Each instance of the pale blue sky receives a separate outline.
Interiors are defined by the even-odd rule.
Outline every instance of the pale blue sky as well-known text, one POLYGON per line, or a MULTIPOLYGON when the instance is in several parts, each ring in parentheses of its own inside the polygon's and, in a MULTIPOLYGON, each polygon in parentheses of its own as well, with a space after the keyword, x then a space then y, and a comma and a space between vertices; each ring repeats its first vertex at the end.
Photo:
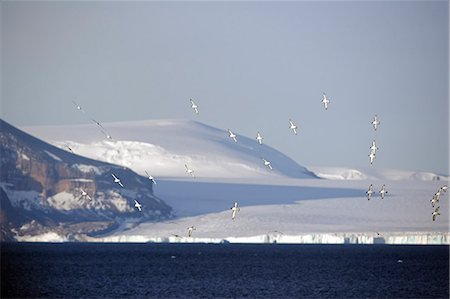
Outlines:
POLYGON ((280 150, 305 166, 367 167, 370 143, 375 138, 380 149, 373 167, 429 171, 448 174, 449 146, 448 1, 391 1, 303 2, 39 2, 1 2, 2 82, 1 117, 16 126, 74 124, 87 122, 74 109, 71 101, 75 100, 101 122, 170 118, 196 119, 204 123, 251 137, 259 130, 268 144, 280 150), (290 117, 300 126, 300 134, 294 137, 287 127, 290 117), (381 122, 380 131, 374 132, 369 123, 375 113, 379 115, 381 122), (320 101, 324 90, 331 99, 329 111, 324 111, 320 101), (189 105, 189 98, 196 99, 201 115, 193 115, 189 105))

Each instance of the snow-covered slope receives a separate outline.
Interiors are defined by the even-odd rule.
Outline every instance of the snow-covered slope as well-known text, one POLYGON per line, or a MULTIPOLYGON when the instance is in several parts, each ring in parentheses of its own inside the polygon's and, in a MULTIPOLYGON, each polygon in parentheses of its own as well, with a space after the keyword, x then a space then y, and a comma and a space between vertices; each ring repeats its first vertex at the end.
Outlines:
POLYGON ((209 178, 249 178, 271 176, 286 176, 296 178, 316 178, 314 174, 282 153, 266 145, 259 145, 256 140, 239 135, 237 136, 238 142, 234 142, 229 138, 226 130, 221 130, 195 121, 183 120, 152 120, 103 124, 114 140, 106 140, 95 124, 66 126, 34 127, 24 127, 25 131, 62 148, 67 145, 80 155, 95 159, 128 167, 141 174, 145 174, 145 170, 149 171, 154 177, 186 177, 185 164, 192 168, 196 177, 209 178), (270 161, 273 167, 272 171, 265 167, 262 158, 270 161))
POLYGON ((449 180, 448 176, 438 174, 430 172, 412 171, 393 169, 388 169, 368 168, 356 169, 341 167, 315 167, 313 166, 308 168, 321 178, 333 180, 365 180, 369 179, 374 180, 411 180, 430 181, 449 180))
POLYGON ((441 197, 440 208, 441 214, 434 223, 431 217, 432 209, 430 200, 439 187, 448 183, 448 178, 430 173, 395 170, 361 169, 318 167, 309 168, 326 180, 310 179, 316 176, 281 153, 265 145, 260 146, 254 139, 238 136, 238 144, 232 141, 225 130, 219 130, 197 122, 180 120, 161 120, 104 124, 115 140, 105 140, 95 125, 25 128, 30 132, 62 148, 68 145, 78 154, 126 166, 141 174, 147 170, 156 177, 155 193, 171 206, 177 218, 162 222, 150 222, 129 225, 125 223, 115 231, 94 239, 80 235, 78 240, 93 241, 131 242, 253 242, 328 243, 374 243, 378 242, 412 244, 449 243, 449 218, 448 193, 441 197), (231 220, 230 209, 236 200, 241 208, 235 220, 231 220), (365 192, 370 184, 374 185, 375 196, 368 202, 365 192), (377 194, 384 183, 389 192, 383 201, 377 194), (186 228, 193 225, 197 228, 193 238, 186 238, 186 228), (272 161, 273 172, 264 167, 260 156, 272 161), (196 178, 192 179, 185 171, 184 163, 195 170, 196 178))
POLYGON ((434 222, 431 215, 434 209, 431 205, 430 200, 438 189, 449 181, 419 181, 326 180, 280 179, 267 182, 229 180, 223 183, 209 181, 193 183, 186 182, 162 181, 158 190, 166 198, 171 206, 177 207, 180 218, 158 223, 143 223, 129 230, 119 230, 107 236, 89 241, 122 242, 224 242, 248 242, 267 243, 276 242, 299 243, 372 243, 405 244, 446 244, 450 243, 449 228, 449 192, 441 195, 439 204, 441 213, 434 222), (239 202, 240 208, 235 220, 231 220, 231 207, 234 201, 239 202), (376 192, 371 200, 367 200, 365 192, 371 182, 376 192), (378 193, 383 183, 389 192, 385 198, 381 199, 378 193), (186 228, 192 225, 196 227, 192 238, 188 238, 186 228))

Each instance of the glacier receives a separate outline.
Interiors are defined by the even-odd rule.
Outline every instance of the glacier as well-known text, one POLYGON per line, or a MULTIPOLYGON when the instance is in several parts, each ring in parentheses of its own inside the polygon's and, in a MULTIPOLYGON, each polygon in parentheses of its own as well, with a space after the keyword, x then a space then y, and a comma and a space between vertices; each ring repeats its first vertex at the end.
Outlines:
MULTIPOLYGON (((364 233, 328 233, 322 234, 318 233, 298 235, 269 234, 243 237, 228 237, 224 238, 204 237, 180 237, 176 236, 160 237, 152 237, 141 235, 120 235, 97 238, 85 236, 77 236, 75 240, 85 242, 124 243, 198 243, 213 244, 236 243, 261 244, 364 244, 368 245, 373 244, 402 245, 450 245, 450 232, 435 233, 413 232, 406 233, 400 232, 394 232, 380 236, 376 234, 364 233)), ((22 236, 21 241, 36 241, 40 237, 34 236, 28 239, 22 236)), ((68 238, 64 236, 59 236, 58 240, 67 240, 68 238)), ((45 241, 48 235, 44 235, 40 241, 45 241)))
POLYGON ((170 221, 124 224, 105 235, 86 235, 60 236, 72 240, 94 242, 174 242, 235 243, 348 244, 449 244, 449 204, 448 193, 440 197, 441 214, 436 221, 432 221, 430 200, 439 187, 449 183, 449 177, 428 172, 373 168, 321 167, 301 166, 279 152, 265 145, 260 146, 255 140, 239 135, 239 143, 230 142, 225 130, 220 130, 198 122, 182 120, 156 120, 104 124, 114 137, 115 141, 101 140, 91 125, 25 128, 30 132, 62 148, 68 143, 76 154, 127 166, 143 176, 146 170, 156 177, 158 184, 153 186, 156 198, 160 198, 173 208, 174 218, 170 221), (236 200, 242 208, 235 221, 231 221, 229 209, 236 200), (265 153, 274 166, 274 171, 267 170, 258 158, 265 153), (196 172, 195 180, 186 175, 184 166, 187 162, 196 172), (377 194, 369 201, 366 196, 366 190, 372 183, 377 194), (180 237, 186 235, 186 228, 193 225, 197 228, 192 238, 180 237), (384 183, 389 193, 383 200, 378 195, 379 189, 384 183))

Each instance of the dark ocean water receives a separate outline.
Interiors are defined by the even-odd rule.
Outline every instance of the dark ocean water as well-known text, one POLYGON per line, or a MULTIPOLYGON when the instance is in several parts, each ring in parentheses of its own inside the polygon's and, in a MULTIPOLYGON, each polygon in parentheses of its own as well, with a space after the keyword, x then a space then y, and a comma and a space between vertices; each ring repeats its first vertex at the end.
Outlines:
POLYGON ((1 243, 1 297, 62 297, 66 298, 123 297, 142 298, 146 297, 183 298, 246 298, 449 298, 449 246, 329 245, 241 245, 229 244, 215 245, 193 244, 101 244, 83 243, 39 244, 1 243))

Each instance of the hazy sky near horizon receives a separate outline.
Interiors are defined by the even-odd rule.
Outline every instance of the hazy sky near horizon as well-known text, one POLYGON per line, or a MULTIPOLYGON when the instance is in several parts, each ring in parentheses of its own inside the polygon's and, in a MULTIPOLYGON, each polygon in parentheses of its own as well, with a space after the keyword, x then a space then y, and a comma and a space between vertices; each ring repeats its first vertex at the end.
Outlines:
POLYGON ((449 156, 449 6, 448 1, 410 1, 252 2, 48 2, 2 1, 1 6, 1 117, 16 126, 79 124, 89 122, 73 107, 72 100, 76 101, 89 113, 101 122, 175 118, 191 119, 254 138, 259 130, 267 143, 305 166, 369 167, 368 157, 370 144, 374 138, 379 148, 373 168, 395 168, 448 174, 449 156), (299 136, 294 136, 287 126, 290 118, 300 126, 299 136), (329 110, 324 110, 321 101, 322 91, 331 98, 329 110), (370 123, 376 113, 382 123, 375 133, 370 123), (190 107, 190 97, 199 105, 200 115, 194 115, 190 107))

